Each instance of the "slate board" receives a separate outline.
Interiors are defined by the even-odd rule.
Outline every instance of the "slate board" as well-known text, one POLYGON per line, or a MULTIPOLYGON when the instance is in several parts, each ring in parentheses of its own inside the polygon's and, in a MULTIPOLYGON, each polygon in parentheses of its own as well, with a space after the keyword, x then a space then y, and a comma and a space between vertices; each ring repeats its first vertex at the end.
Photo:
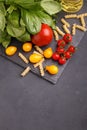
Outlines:
MULTIPOLYGON (((18 52, 20 51, 21 52, 28 58, 29 56, 32 52, 26 53, 22 52, 22 51, 21 46, 22 48, 22 43, 16 40, 17 39, 12 39, 11 44, 12 45, 13 45, 17 46, 18 50, 16 54, 10 57, 5 55, 4 50, 4 49, 1 45, 0 48, 0 55, 14 63, 24 68, 28 66, 29 65, 31 67, 31 71, 35 74, 41 77, 40 75, 39 69, 38 68, 34 68, 32 64, 30 62, 27 66, 18 56, 18 52)), ((57 81, 61 75, 65 68, 69 62, 69 59, 67 62, 65 65, 60 65, 56 62, 50 59, 49 60, 45 60, 44 64, 43 64, 44 66, 52 64, 56 64, 59 68, 59 73, 56 75, 51 75, 46 72, 44 77, 41 78, 43 78, 49 81, 54 84, 56 84, 57 81)), ((77 35, 73 36, 73 42, 72 44, 77 47, 80 43, 85 33, 86 32, 83 32, 79 30, 78 31, 77 29, 76 34, 77 35)), ((62 31, 62 24, 60 20, 63 16, 64 17, 65 14, 68 14, 66 13, 62 11, 63 12, 58 13, 58 16, 56 20, 57 21, 57 25, 62 31)), ((50 48, 51 46, 54 52, 56 47, 56 42, 54 38, 53 41, 47 46, 42 48, 43 50, 48 47, 50 46, 50 48)), ((68 22, 72 25, 74 23, 76 23, 81 25, 80 20, 78 19, 67 19, 68 22)), ((87 4, 84 4, 83 8, 78 12, 77 13, 77 14, 86 13, 87 11, 87 7, 86 9, 87 4)), ((87 28, 87 17, 85 17, 86 25, 87 28)), ((72 59, 72 58, 70 59, 71 61, 72 59)), ((74 58, 73 61, 74 63, 74 58)), ((61 36, 60 37, 61 39, 61 36)))

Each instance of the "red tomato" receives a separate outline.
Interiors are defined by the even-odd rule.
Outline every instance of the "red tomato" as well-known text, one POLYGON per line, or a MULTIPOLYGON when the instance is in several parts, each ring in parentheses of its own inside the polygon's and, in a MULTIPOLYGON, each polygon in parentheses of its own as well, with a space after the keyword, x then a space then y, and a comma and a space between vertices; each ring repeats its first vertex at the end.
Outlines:
POLYGON ((66 63, 66 58, 64 57, 60 57, 58 61, 59 64, 62 65, 66 63))
POLYGON ((63 47, 59 47, 55 50, 60 54, 61 54, 65 52, 64 48, 63 47))
POLYGON ((71 34, 65 34, 63 38, 63 40, 67 43, 72 41, 72 38, 71 34))
POLYGON ((67 50, 64 54, 64 55, 66 59, 70 59, 71 57, 71 53, 68 51, 67 50))
POLYGON ((42 24, 41 29, 41 31, 35 35, 34 34, 31 38, 32 43, 39 46, 44 46, 49 44, 52 40, 53 36, 53 32, 51 28, 46 24, 42 24))
POLYGON ((68 49, 69 52, 74 53, 75 51, 75 47, 72 45, 70 45, 68 49))
POLYGON ((63 39, 61 39, 57 41, 57 45, 63 47, 65 47, 66 43, 63 39))
POLYGON ((57 52, 54 52, 52 56, 52 59, 56 61, 57 60, 59 60, 60 56, 57 52))

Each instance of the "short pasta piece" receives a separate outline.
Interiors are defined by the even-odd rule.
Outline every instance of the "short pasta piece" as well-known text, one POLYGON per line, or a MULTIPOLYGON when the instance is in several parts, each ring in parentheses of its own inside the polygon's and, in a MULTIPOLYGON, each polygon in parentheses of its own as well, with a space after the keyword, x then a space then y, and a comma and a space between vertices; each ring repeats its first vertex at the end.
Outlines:
POLYGON ((18 56, 27 64, 29 63, 28 59, 21 53, 19 52, 18 56))
POLYGON ((70 24, 63 18, 62 17, 61 22, 68 27, 70 27, 70 24))
POLYGON ((76 24, 76 28, 82 30, 83 31, 87 31, 87 29, 84 27, 76 24))
POLYGON ((82 14, 77 17, 80 18, 81 24, 84 28, 86 25, 84 17, 84 15, 82 14))
POLYGON ((65 18, 77 18, 77 14, 71 14, 69 15, 65 15, 65 18))
POLYGON ((39 64, 39 67, 41 76, 44 76, 44 69, 42 64, 43 63, 39 64))
POLYGON ((65 24, 64 26, 63 24, 63 28, 66 33, 70 33, 70 31, 65 24))
POLYGON ((82 17, 79 19, 81 19, 81 23, 84 28, 86 25, 84 18, 84 16, 80 16, 82 17))
POLYGON ((22 77, 26 76, 29 72, 31 69, 29 66, 28 67, 24 69, 24 70, 21 74, 22 77))
POLYGON ((39 65, 43 63, 45 59, 43 58, 41 61, 35 64, 34 63, 34 68, 38 67, 39 65))
POLYGON ((65 34, 64 32, 60 30, 58 26, 56 26, 56 30, 58 33, 59 34, 62 36, 66 35, 65 34))
POLYGON ((84 16, 87 16, 87 13, 84 13, 84 16))
POLYGON ((72 29, 72 35, 75 35, 76 33, 76 24, 73 24, 72 29))
POLYGON ((59 38, 58 34, 56 30, 53 30, 54 36, 56 41, 60 40, 59 39, 59 38))
POLYGON ((43 57, 43 55, 37 51, 33 51, 33 53, 37 54, 43 57))
POLYGON ((43 50, 38 46, 34 46, 35 48, 39 53, 43 54, 43 50))

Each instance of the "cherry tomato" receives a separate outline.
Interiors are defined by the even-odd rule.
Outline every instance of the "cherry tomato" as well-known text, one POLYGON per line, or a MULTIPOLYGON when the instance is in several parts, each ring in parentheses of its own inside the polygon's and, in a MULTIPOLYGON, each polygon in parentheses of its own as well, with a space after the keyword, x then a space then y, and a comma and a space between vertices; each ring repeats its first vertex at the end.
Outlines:
POLYGON ((71 53, 68 51, 67 50, 64 54, 64 55, 66 59, 70 59, 71 57, 71 53))
POLYGON ((64 48, 63 47, 59 47, 55 50, 60 54, 61 54, 65 52, 64 48))
POLYGON ((61 39, 57 41, 57 45, 63 47, 65 47, 66 43, 63 39, 61 39))
POLYGON ((17 47, 15 46, 10 46, 6 48, 5 51, 6 55, 11 56, 15 54, 17 50, 17 47))
POLYGON ((66 58, 64 57, 60 57, 58 61, 59 64, 62 65, 66 63, 66 58))
POLYGON ((57 52, 54 52, 52 56, 52 59, 56 61, 59 60, 60 56, 57 52))
POLYGON ((58 73, 59 69, 56 65, 49 65, 44 68, 49 72, 49 73, 53 75, 58 73))
POLYGON ((68 33, 64 35, 63 40, 67 43, 72 41, 72 37, 70 33, 69 35, 68 33))
POLYGON ((48 48, 43 51, 43 53, 44 57, 49 59, 50 58, 52 57, 53 53, 53 51, 51 47, 48 48))
POLYGON ((69 52, 74 53, 75 51, 75 47, 72 45, 70 45, 68 49, 69 52))
POLYGON ((23 51, 28 52, 32 50, 32 43, 27 42, 23 44, 22 47, 23 51))
POLYGON ((51 28, 49 28, 51 27, 46 24, 42 24, 41 29, 41 31, 35 35, 34 34, 31 38, 32 43, 37 45, 40 46, 44 46, 49 44, 52 40, 53 36, 53 32, 51 28))

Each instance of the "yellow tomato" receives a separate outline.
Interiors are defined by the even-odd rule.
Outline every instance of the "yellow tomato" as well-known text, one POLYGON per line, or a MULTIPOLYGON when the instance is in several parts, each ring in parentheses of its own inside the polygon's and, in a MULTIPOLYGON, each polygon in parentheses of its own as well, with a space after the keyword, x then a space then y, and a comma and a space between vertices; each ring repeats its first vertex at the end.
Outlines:
POLYGON ((51 58, 53 54, 53 52, 52 48, 49 47, 48 49, 47 47, 46 51, 45 49, 43 53, 45 58, 51 58))
POLYGON ((49 73, 53 75, 58 73, 59 70, 57 66, 55 65, 49 65, 44 68, 49 72, 49 73))
POLYGON ((6 55, 11 56, 15 54, 17 50, 17 47, 13 46, 8 46, 10 47, 7 47, 5 51, 6 55))
POLYGON ((23 51, 28 52, 30 52, 32 49, 32 43, 27 42, 25 43, 24 43, 22 47, 23 51))
POLYGON ((37 63, 44 57, 38 54, 33 53, 33 54, 30 55, 29 60, 31 63, 37 63))

